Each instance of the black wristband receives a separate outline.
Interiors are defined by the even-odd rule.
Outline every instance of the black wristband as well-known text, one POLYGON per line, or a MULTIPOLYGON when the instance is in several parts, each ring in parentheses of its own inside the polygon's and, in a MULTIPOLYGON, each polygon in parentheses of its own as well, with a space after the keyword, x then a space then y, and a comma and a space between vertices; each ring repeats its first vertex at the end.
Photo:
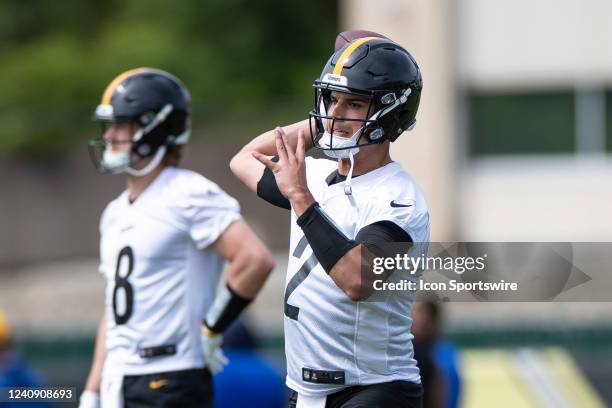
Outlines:
POLYGON ((243 297, 239 295, 227 284, 216 297, 207 314, 204 323, 209 330, 215 333, 222 333, 240 314, 248 305, 252 300, 243 297))
MULTIPOLYGON (((292 209, 289 200, 283 196, 279 189, 273 172, 267 167, 264 170, 262 177, 257 184, 257 195, 269 203, 281 208, 292 209)), ((272 159, 273 162, 278 162, 280 157, 274 156, 272 159)))
POLYGON ((359 244, 356 241, 348 239, 342 232, 338 230, 334 224, 320 207, 316 201, 297 219, 297 223, 301 228, 317 259, 327 273, 330 273, 335 264, 350 250, 359 244))

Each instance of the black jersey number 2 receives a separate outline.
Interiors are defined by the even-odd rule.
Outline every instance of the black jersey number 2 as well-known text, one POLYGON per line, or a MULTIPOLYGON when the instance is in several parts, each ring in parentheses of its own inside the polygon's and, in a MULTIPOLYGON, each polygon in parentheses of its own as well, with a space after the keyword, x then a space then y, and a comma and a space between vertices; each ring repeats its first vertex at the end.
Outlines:
POLYGON ((133 311, 133 288, 129 282, 128 279, 133 270, 134 262, 133 252, 131 247, 127 246, 120 251, 118 257, 115 278, 115 286, 113 292, 113 311, 116 324, 119 325, 125 324, 131 316, 133 311), (117 308, 117 298, 119 290, 123 290, 125 295, 125 308, 122 314, 120 314, 117 308), (127 260, 127 271, 121 269, 125 268, 125 260, 127 260))
MULTIPOLYGON (((316 256, 315 257, 314 253, 309 256, 289 282, 286 288, 284 298, 284 312, 287 317, 297 321, 300 308, 289 304, 288 299, 293 292, 308 276, 318 263, 316 256)), ((292 255, 298 258, 304 253, 305 249, 309 247, 306 237, 304 235, 296 246, 296 247, 292 255)))

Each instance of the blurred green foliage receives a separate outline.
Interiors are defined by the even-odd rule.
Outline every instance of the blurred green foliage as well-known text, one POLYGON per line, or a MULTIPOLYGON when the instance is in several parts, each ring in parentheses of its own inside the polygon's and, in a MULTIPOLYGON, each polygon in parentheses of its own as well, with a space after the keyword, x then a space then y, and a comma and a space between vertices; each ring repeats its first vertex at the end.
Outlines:
POLYGON ((307 2, 268 0, 182 0, 178 1, 146 0, 135 1, 101 0, 93 2, 77 0, 5 0, 0 5, 0 151, 19 152, 49 152, 83 142, 99 130, 89 119, 106 85, 119 73, 136 66, 149 66, 167 70, 182 79, 193 95, 194 128, 226 123, 234 125, 267 117, 278 118, 299 106, 298 117, 304 117, 311 104, 312 90, 310 85, 331 53, 336 32, 337 1, 315 0, 307 2))

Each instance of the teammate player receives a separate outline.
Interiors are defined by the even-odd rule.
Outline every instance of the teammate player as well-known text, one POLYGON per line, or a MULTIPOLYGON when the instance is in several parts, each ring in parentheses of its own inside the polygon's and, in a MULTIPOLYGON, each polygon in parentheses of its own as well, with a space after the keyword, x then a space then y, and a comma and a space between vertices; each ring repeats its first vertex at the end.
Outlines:
POLYGON ((315 83, 315 105, 307 120, 262 134, 249 143, 232 159, 231 168, 235 175, 260 197, 277 206, 292 210, 289 260, 285 293, 285 340, 288 369, 287 384, 294 392, 290 399, 290 407, 385 407, 420 407, 422 396, 419 373, 413 354, 410 330, 410 296, 406 293, 386 293, 379 302, 365 301, 371 290, 362 284, 361 251, 363 243, 408 242, 427 242, 429 238, 429 222, 428 209, 421 190, 389 153, 389 144, 414 126, 422 85, 421 73, 412 56, 399 45, 387 39, 367 37, 350 42, 335 52, 326 64, 320 77, 315 83), (313 145, 338 162, 305 156, 305 152, 313 145))
POLYGON ((80 403, 80 407, 98 407, 100 394, 102 407, 212 407, 211 374, 220 370, 227 361, 220 348, 222 332, 257 294, 273 267, 272 256, 241 217, 238 203, 215 184, 197 173, 176 167, 190 131, 190 96, 182 83, 169 73, 149 68, 140 68, 122 73, 108 85, 93 116, 105 126, 103 138, 89 142, 92 156, 98 169, 104 172, 127 173, 127 188, 105 208, 100 223, 100 271, 107 278, 106 309, 98 331, 93 365, 80 403), (225 260, 229 261, 227 284, 215 299, 215 293, 225 260))

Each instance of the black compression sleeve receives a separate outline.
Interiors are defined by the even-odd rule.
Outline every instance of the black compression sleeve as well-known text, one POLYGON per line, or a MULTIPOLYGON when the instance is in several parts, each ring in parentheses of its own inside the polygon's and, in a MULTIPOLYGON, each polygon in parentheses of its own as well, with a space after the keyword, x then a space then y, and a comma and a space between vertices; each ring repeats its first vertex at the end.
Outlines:
MULTIPOLYGON (((266 201, 278 207, 287 209, 291 209, 290 203, 288 199, 284 197, 278 188, 274 175, 270 169, 266 167, 262 176, 257 185, 257 195, 266 201)), ((274 156, 271 161, 278 162, 279 158, 278 156, 274 156)))
POLYGON ((248 305, 252 300, 243 297, 239 295, 227 284, 216 297, 207 314, 204 323, 209 330, 215 333, 222 333, 240 314, 248 305))
POLYGON ((368 225, 359 230, 356 237, 356 241, 360 243, 374 243, 397 242, 413 242, 409 234, 395 223, 391 221, 380 221, 368 225))
POLYGON ((297 219, 297 223, 301 228, 317 259, 327 273, 330 273, 334 266, 349 250, 358 245, 358 243, 349 239, 340 231, 336 227, 321 208, 316 201, 297 219))
MULTIPOLYGON (((395 223, 391 221, 385 220, 370 224, 359 230, 356 236, 356 241, 363 245, 367 249, 366 253, 362 251, 362 256, 367 257, 372 256, 388 258, 394 258, 396 255, 408 253, 412 246, 412 240, 409 234, 395 223)), ((386 273, 392 273, 393 269, 385 270, 386 273)))

